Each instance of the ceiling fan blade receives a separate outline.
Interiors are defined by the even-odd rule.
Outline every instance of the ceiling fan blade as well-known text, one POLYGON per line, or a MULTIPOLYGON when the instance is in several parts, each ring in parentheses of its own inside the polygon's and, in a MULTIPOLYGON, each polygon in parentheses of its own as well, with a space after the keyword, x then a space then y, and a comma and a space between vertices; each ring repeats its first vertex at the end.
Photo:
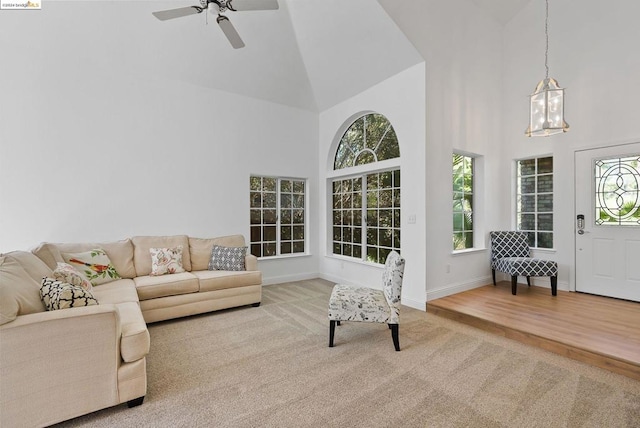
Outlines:
POLYGON ((260 10, 275 10, 279 9, 279 6, 277 0, 229 0, 230 9, 237 11, 260 10))
POLYGON ((162 21, 181 17, 196 14, 201 13, 203 9, 198 6, 192 6, 188 7, 185 7, 167 10, 155 12, 152 13, 156 18, 162 21))
POLYGON ((238 49, 244 47, 245 45, 237 32, 234 27, 226 16, 220 15, 217 17, 217 21, 220 27, 231 44, 233 48, 238 49))

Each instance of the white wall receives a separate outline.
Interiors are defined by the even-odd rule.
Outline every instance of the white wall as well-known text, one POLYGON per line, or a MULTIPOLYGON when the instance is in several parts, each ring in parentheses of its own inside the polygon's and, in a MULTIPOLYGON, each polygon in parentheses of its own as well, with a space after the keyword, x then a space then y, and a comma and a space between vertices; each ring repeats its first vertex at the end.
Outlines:
MULTIPOLYGON (((506 180, 510 175, 512 159, 549 154, 554 155, 554 240, 555 252, 541 252, 538 256, 555 259, 559 264, 559 288, 575 289, 574 188, 574 154, 575 150, 640 141, 640 56, 637 52, 640 45, 640 28, 636 22, 640 12, 640 2, 619 0, 604 2, 596 0, 557 0, 550 3, 549 20, 549 75, 557 80, 565 89, 565 117, 571 128, 569 132, 545 138, 528 138, 523 135, 528 119, 528 96, 545 76, 544 59, 545 46, 544 25, 545 2, 532 2, 504 28, 504 102, 502 119, 504 156, 499 174, 506 180)), ((503 217, 511 214, 510 198, 504 196, 500 202, 503 217)), ((548 282, 541 278, 540 286, 548 282)))
POLYGON ((469 0, 438 1, 434 0, 410 0, 404 1, 378 0, 426 60, 426 141, 426 151, 422 166, 426 172, 421 199, 426 200, 425 222, 426 258, 422 260, 426 267, 426 292, 428 300, 490 283, 489 251, 482 249, 488 244, 487 237, 489 231, 504 226, 509 215, 498 204, 502 202, 499 195, 510 190, 499 173, 500 156, 503 122, 501 117, 502 65, 502 26, 469 0), (451 157, 454 150, 481 156, 477 180, 475 210, 476 246, 482 250, 462 254, 452 254, 451 177, 451 157))
POLYGON ((319 238, 320 270, 324 278, 338 282, 381 288, 381 267, 336 257, 331 253, 331 229, 328 218, 331 206, 327 204, 327 171, 332 168, 338 141, 355 116, 374 111, 385 115, 394 128, 399 141, 401 158, 401 253, 407 261, 403 283, 402 304, 424 309, 425 295, 425 206, 423 186, 425 179, 424 163, 425 153, 425 134, 424 119, 425 111, 424 64, 422 63, 396 75, 352 98, 325 111, 320 114, 319 169, 319 220, 322 231, 319 238), (409 215, 416 215, 416 224, 408 224, 409 215))
MULTIPOLYGON (((44 7, 38 20, 4 19, 0 28, 2 71, 0 78, 0 251, 27 250, 44 241, 64 242, 109 241, 137 235, 187 234, 192 236, 209 237, 239 233, 249 237, 249 174, 256 173, 309 178, 309 192, 317 193, 317 164, 318 114, 267 102, 132 71, 95 45, 95 39, 72 36, 73 29, 58 26, 56 20, 47 20, 44 7)), ((289 259, 284 270, 282 262, 260 261, 265 282, 317 276, 317 254, 289 259)), ((318 233, 315 200, 311 198, 309 243, 316 246, 318 233)), ((19 11, 15 16, 36 16, 19 11)))

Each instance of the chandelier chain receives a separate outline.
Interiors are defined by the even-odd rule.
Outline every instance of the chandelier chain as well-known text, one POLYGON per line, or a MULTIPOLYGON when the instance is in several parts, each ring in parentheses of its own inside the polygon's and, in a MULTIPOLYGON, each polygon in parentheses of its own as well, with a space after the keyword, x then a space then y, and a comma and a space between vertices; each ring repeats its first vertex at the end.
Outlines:
POLYGON ((546 45, 545 50, 545 65, 546 73, 545 78, 548 79, 549 75, 548 57, 549 47, 548 25, 549 5, 549 4, 548 0, 546 0, 545 24, 546 45))

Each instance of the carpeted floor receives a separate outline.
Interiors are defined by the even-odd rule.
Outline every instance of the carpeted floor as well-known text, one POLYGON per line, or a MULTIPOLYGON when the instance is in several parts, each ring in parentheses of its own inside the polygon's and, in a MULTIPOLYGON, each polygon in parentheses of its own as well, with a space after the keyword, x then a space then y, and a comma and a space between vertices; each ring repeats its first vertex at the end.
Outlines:
POLYGON ((263 287, 263 305, 257 308, 247 307, 158 323, 150 325, 151 349, 148 359, 148 392, 143 405, 132 409, 122 405, 97 412, 66 422, 61 426, 131 427, 408 427, 640 427, 640 382, 574 361, 423 312, 403 307, 401 313, 400 336, 401 353, 394 351, 389 328, 379 324, 345 323, 336 329, 335 348, 328 348, 327 304, 332 284, 321 279, 263 287))

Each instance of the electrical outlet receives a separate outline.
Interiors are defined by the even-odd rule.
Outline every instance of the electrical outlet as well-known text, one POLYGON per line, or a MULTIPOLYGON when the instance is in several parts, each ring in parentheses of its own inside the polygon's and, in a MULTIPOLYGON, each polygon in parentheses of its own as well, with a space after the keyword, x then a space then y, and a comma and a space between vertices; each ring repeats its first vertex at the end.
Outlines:
POLYGON ((447 274, 451 273, 451 266, 450 264, 446 264, 445 269, 445 270, 447 274))
POLYGON ((408 218, 408 224, 415 224, 416 222, 416 216, 415 214, 413 215, 409 215, 408 218))

